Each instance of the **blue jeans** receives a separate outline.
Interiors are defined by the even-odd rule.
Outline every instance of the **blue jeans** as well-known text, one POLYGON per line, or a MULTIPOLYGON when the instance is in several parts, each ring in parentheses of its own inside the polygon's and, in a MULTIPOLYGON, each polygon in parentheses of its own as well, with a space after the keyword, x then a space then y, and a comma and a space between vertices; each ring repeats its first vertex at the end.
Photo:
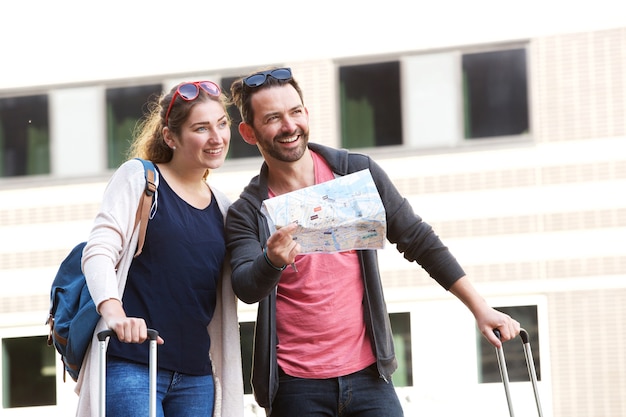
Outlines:
POLYGON ((336 378, 324 379, 306 379, 291 377, 280 371, 278 392, 272 406, 271 417, 367 417, 403 417, 403 411, 393 384, 385 382, 379 375, 375 364, 353 374, 336 378))
MULTIPOLYGON (((156 409, 158 417, 210 417, 213 411, 214 401, 214 383, 212 375, 200 376, 188 375, 159 369, 157 373, 157 404, 156 409)), ((107 362, 106 385, 106 416, 111 417, 138 417, 149 416, 149 370, 147 365, 140 364, 109 357, 107 362)))

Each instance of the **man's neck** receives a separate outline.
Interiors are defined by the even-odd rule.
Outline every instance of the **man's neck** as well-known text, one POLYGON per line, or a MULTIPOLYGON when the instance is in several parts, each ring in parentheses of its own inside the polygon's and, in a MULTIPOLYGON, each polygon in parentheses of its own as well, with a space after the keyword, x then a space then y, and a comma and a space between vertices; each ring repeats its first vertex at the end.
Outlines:
POLYGON ((315 173, 313 161, 311 153, 307 150, 301 159, 295 162, 290 163, 275 161, 269 166, 268 175, 268 186, 276 196, 310 186, 315 185, 315 173))

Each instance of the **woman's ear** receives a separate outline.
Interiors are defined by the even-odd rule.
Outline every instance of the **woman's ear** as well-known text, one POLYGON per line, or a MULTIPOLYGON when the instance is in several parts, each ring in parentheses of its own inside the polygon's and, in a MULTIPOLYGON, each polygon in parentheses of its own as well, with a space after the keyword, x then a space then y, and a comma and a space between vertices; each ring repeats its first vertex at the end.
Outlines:
POLYGON ((250 125, 244 122, 240 122, 239 127, 238 125, 239 132, 246 143, 250 144, 251 145, 256 145, 257 141, 255 136, 254 131, 250 125))
POLYGON ((173 149, 175 149, 175 145, 176 145, 174 138, 174 136, 169 128, 170 127, 164 126, 162 132, 165 144, 169 147, 173 149))

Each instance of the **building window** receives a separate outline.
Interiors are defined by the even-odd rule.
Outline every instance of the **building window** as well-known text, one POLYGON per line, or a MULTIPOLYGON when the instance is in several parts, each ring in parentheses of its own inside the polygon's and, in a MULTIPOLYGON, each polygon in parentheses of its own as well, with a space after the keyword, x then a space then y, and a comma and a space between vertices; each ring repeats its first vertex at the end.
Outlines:
POLYGON ((383 146, 399 145, 403 143, 400 83, 400 65, 398 61, 362 65, 344 66, 339 68, 341 131, 341 146, 349 149, 383 146))
POLYGON ((462 55, 465 139, 485 138, 500 136, 520 135, 529 132, 526 49, 516 49, 467 54, 462 55))
POLYGON ((360 65, 344 66, 339 67, 339 97, 341 117, 341 146, 348 148, 358 148, 403 145, 415 148, 444 147, 455 146, 465 140, 523 135, 530 131, 526 48, 521 47, 511 49, 472 53, 451 50, 446 52, 402 56, 399 61, 360 65))
POLYGON ((5 177, 46 174, 50 174, 50 149, 48 103, 47 95, 4 98, 0 99, 0 176, 5 177))
MULTIPOLYGON (((231 120, 231 139, 227 158, 232 159, 261 156, 257 146, 251 145, 244 141, 239 132, 238 126, 241 121, 241 117, 238 108, 234 105, 228 107, 228 113, 231 120)), ((226 95, 230 97, 230 86, 238 77, 224 77, 221 81, 221 89, 226 95)))
POLYGON ((2 364, 3 408, 10 408, 56 405, 56 371, 55 362, 56 350, 47 345, 47 338, 43 336, 36 336, 32 337, 12 338, 2 338, 2 364))
POLYGON ((398 368, 392 376, 393 386, 400 387, 413 386, 412 363, 411 336, 410 325, 410 313, 405 312, 403 313, 393 313, 389 315, 393 332, 395 352, 398 364, 398 368))
POLYGON ((133 134, 139 120, 148 113, 147 103, 154 100, 159 97, 162 91, 162 86, 158 84, 156 85, 149 85, 132 87, 114 88, 107 89, 106 94, 107 122, 107 157, 109 169, 115 169, 121 165, 126 160, 128 156, 127 152, 133 139, 133 134))
MULTIPOLYGON (((538 381, 541 381, 541 373, 539 349, 538 322, 537 305, 529 305, 527 306, 501 307, 496 307, 496 309, 509 315, 521 323, 522 327, 528 332, 529 336, 532 355, 538 381)), ((503 348, 509 379, 512 382, 529 381, 529 376, 523 346, 519 337, 515 339, 504 343, 503 348)), ((483 383, 502 382, 495 349, 478 331, 477 335, 479 346, 478 352, 479 358, 479 382, 483 383)))

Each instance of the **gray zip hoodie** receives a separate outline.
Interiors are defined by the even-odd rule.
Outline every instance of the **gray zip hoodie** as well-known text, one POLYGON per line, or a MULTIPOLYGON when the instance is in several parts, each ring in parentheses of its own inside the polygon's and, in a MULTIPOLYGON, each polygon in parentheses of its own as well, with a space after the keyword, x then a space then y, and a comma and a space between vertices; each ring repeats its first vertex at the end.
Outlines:
MULTIPOLYGON (((262 251, 270 234, 265 216, 261 212, 262 201, 268 198, 267 174, 268 166, 263 162, 260 174, 254 177, 243 191, 238 200, 231 205, 226 222, 226 243, 231 256, 232 274, 232 283, 235 294, 247 304, 259 302, 255 333, 252 376, 252 383, 255 399, 260 406, 264 407, 268 416, 279 385, 276 347, 277 343, 276 326, 276 290, 281 274, 265 262, 262 251)), ((386 211, 387 238, 407 260, 417 262, 434 279, 447 290, 460 278, 465 275, 463 269, 427 223, 416 215, 409 203, 399 192, 379 165, 366 155, 309 143, 309 149, 322 157, 329 165, 336 176, 341 176, 369 168, 386 211)), ((389 382, 397 366, 390 323, 385 303, 376 250, 362 250, 358 252, 365 289, 364 301, 365 323, 377 361, 379 376, 389 382)))

